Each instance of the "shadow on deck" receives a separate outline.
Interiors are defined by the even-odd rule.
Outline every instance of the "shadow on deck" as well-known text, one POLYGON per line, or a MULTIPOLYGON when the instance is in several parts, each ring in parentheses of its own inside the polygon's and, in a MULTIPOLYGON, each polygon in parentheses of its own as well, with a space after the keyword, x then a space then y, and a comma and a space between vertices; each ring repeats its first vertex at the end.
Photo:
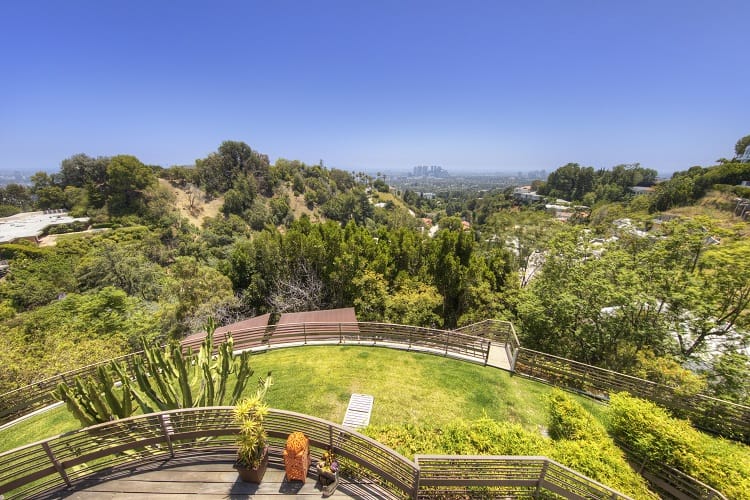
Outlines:
MULTIPOLYGON (((228 498, 235 499, 300 498, 305 499, 322 498, 322 490, 311 467, 306 482, 286 480, 282 460, 272 457, 267 471, 260 485, 242 482, 233 468, 234 453, 218 453, 214 454, 170 459, 156 462, 119 467, 93 476, 74 485, 73 487, 36 498, 61 498, 87 500, 115 498, 120 499, 138 499, 153 498, 159 500, 186 499, 211 499, 228 498)), ((394 498, 375 484, 361 483, 342 478, 336 491, 329 499, 344 499, 348 498, 367 499, 394 498)))

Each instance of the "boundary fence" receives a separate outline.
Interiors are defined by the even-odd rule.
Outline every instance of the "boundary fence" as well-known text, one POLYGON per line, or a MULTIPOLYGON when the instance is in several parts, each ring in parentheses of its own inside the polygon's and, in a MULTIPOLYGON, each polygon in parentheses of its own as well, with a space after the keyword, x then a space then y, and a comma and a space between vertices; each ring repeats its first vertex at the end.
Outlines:
MULTIPOLYGON (((334 423, 298 413, 272 409, 266 421, 271 454, 281 455, 287 435, 300 430, 309 438, 312 456, 319 457, 330 447, 344 462, 344 475, 378 490, 378 497, 425 499, 442 498, 459 490, 466 494, 482 495, 515 491, 527 498, 547 490, 573 499, 626 499, 630 498, 545 457, 472 456, 418 456, 412 461, 368 437, 334 423)), ((130 464, 233 448, 239 430, 232 422, 232 406, 184 409, 143 415, 92 426, 31 444, 0 454, 0 493, 10 499, 62 492, 99 473, 130 464)))

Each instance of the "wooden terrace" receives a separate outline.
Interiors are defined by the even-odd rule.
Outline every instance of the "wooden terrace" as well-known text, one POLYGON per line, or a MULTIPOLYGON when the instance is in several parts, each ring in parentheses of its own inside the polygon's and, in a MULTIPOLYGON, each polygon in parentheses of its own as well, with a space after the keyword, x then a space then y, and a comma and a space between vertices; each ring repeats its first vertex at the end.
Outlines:
MULTIPOLYGON (((309 473, 306 482, 286 480, 281 460, 272 460, 261 484, 242 483, 233 467, 234 453, 216 453, 198 457, 172 458, 118 469, 97 474, 77 484, 71 489, 41 498, 65 498, 77 500, 88 500, 108 498, 152 498, 158 500, 167 500, 188 498, 197 500, 201 499, 280 498, 291 496, 302 499, 322 498, 322 487, 316 480, 313 473, 309 473)), ((328 498, 337 499, 356 498, 360 499, 383 498, 392 496, 376 485, 365 482, 354 482, 341 477, 337 490, 328 498)))

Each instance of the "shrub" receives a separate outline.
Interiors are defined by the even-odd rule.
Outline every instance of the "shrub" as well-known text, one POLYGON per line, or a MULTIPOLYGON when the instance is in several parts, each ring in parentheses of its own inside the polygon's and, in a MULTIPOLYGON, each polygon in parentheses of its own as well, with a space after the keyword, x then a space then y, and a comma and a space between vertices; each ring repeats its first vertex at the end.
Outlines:
POLYGON ((506 422, 498 422, 488 418, 483 418, 472 422, 458 420, 439 427, 412 424, 400 425, 371 426, 364 430, 367 435, 392 448, 408 458, 418 454, 454 454, 513 455, 546 455, 548 442, 541 436, 525 430, 520 425, 506 422))
POLYGON ((581 406, 562 391, 556 390, 549 395, 550 435, 555 441, 549 456, 555 460, 589 477, 635 498, 659 498, 650 491, 644 479, 631 469, 623 453, 608 435, 603 425, 581 406))
POLYGON ((554 390, 549 397, 549 408, 550 420, 549 433, 552 438, 556 440, 566 439, 571 440, 609 440, 605 428, 598 422, 579 404, 571 399, 561 390, 554 390))
POLYGON ((39 258, 49 254, 49 250, 47 249, 38 247, 32 243, 23 241, 16 243, 4 244, 0 245, 0 258, 5 259, 14 259, 22 257, 35 258, 39 258))
POLYGON ((677 469, 717 489, 729 498, 742 499, 750 499, 750 450, 747 446, 708 436, 693 428, 688 421, 673 418, 666 410, 653 403, 633 397, 626 393, 611 394, 609 415, 610 427, 615 437, 642 459, 655 464, 663 464, 677 469))
POLYGON ((581 440, 563 439, 555 441, 544 438, 540 435, 526 430, 518 424, 496 421, 486 417, 471 422, 455 421, 441 427, 422 425, 390 425, 365 428, 364 433, 408 457, 418 454, 547 456, 587 476, 635 498, 658 498, 646 488, 645 481, 632 471, 619 450, 607 435, 605 430, 584 409, 572 402, 561 392, 556 398, 560 410, 556 410, 561 428, 572 430, 581 440))

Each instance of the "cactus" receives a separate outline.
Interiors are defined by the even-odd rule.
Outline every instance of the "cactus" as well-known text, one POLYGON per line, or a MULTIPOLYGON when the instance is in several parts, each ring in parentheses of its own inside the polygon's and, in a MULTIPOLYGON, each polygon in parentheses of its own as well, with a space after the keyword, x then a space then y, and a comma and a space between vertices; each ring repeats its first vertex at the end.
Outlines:
MULTIPOLYGON (((65 383, 60 383, 54 393, 55 397, 65 402, 69 411, 85 426, 106 422, 118 418, 125 418, 133 415, 134 409, 132 403, 133 395, 126 378, 118 392, 111 375, 105 366, 100 366, 97 371, 97 376, 93 379, 82 379, 77 376, 72 387, 65 383)), ((119 374, 122 370, 117 364, 112 362, 113 371, 119 374)))
POLYGON ((253 374, 249 361, 250 355, 247 351, 236 357, 233 352, 233 340, 231 336, 218 347, 216 359, 212 359, 215 323, 210 319, 205 326, 207 334, 198 353, 194 355, 191 349, 184 353, 179 345, 174 344, 161 348, 149 345, 143 340, 144 355, 133 358, 132 373, 128 373, 125 366, 114 362, 107 367, 99 367, 95 379, 77 379, 72 387, 62 383, 55 392, 55 397, 65 402, 69 410, 84 426, 130 416, 138 406, 144 413, 189 407, 223 405, 235 405, 253 374), (229 377, 235 378, 236 382, 229 401, 225 402, 229 377), (122 382, 121 388, 115 388, 113 374, 122 382))

